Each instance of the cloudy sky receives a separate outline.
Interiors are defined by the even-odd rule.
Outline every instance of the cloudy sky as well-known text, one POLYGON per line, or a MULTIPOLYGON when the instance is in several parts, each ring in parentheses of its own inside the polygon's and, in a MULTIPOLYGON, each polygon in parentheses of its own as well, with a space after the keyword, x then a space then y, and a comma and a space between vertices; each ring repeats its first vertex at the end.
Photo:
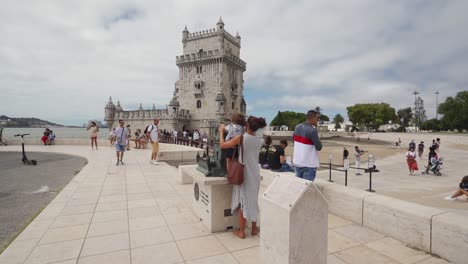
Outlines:
POLYGON ((181 32, 186 24, 190 32, 213 28, 221 15, 228 31, 234 35, 238 31, 242 38, 241 58, 248 63, 245 75, 245 93, 249 114, 266 116, 270 122, 278 110, 304 111, 319 105, 329 117, 339 112, 346 116, 346 107, 353 104, 387 102, 397 109, 410 106, 414 101, 413 91, 418 91, 423 99, 429 117, 435 117, 435 92, 440 91, 439 102, 468 87, 468 1, 395 0, 389 1, 369 0, 343 1, 317 0, 297 1, 224 1, 216 0, 126 1, 122 0, 36 1, 3 1, 0 13, 0 114, 16 117, 37 117, 64 124, 79 125, 89 119, 103 119, 105 106, 109 96, 120 100, 125 109, 136 109, 141 101, 144 107, 164 107, 170 100, 178 73, 174 57, 182 53, 181 32))

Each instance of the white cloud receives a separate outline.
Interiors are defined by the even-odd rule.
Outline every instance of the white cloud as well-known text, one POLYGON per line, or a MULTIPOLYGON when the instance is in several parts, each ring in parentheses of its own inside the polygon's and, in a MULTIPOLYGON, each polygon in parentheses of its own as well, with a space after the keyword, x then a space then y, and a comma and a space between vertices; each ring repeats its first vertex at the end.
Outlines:
POLYGON ((250 113, 271 116, 279 110, 303 111, 318 104, 330 113, 345 113, 345 106, 366 102, 387 102, 396 108, 410 106, 414 100, 411 91, 418 90, 425 101, 429 116, 435 116, 435 90, 440 92, 439 102, 467 87, 468 32, 465 28, 468 23, 464 10, 468 10, 468 1, 456 1, 276 1, 229 1, 202 0, 198 1, 109 1, 51 1, 46 2, 12 1, 3 4, 0 10, 0 113, 12 116, 34 116, 61 122, 79 124, 90 118, 103 118, 105 105, 109 95, 120 100, 125 109, 143 103, 145 108, 155 105, 162 107, 169 102, 178 73, 174 57, 182 53, 181 32, 186 23, 190 31, 213 28, 221 15, 228 31, 235 34, 238 30, 242 37, 241 57, 247 62, 245 85, 250 113))

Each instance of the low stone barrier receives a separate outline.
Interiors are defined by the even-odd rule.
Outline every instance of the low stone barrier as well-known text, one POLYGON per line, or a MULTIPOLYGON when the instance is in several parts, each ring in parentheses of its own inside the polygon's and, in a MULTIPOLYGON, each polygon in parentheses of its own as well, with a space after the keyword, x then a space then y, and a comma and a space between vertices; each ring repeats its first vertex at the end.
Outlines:
POLYGON ((432 244, 431 253, 438 255, 456 263, 467 263, 468 259, 468 220, 466 216, 465 217, 452 213, 445 213, 433 217, 432 222, 432 244))
POLYGON ((367 197, 376 195, 375 194, 368 192, 346 187, 341 185, 327 183, 329 184, 324 185, 322 189, 323 194, 325 198, 329 204, 329 211, 334 214, 356 223, 363 225, 363 217, 364 207, 363 200, 367 197))
POLYGON ((362 199, 364 203, 363 222, 364 226, 404 242, 409 245, 431 253, 431 233, 432 217, 444 213, 443 211, 433 208, 380 195, 376 195, 362 199))
MULTIPOLYGON (((316 186, 323 194, 328 203, 329 212, 358 224, 396 239, 415 248, 437 255, 457 264, 464 264, 468 258, 468 222, 465 216, 447 212, 438 209, 409 202, 336 184, 317 178, 314 182, 316 186)), ((261 190, 268 187, 278 175, 284 175, 295 177, 292 172, 276 172, 260 169, 262 179, 261 190)))

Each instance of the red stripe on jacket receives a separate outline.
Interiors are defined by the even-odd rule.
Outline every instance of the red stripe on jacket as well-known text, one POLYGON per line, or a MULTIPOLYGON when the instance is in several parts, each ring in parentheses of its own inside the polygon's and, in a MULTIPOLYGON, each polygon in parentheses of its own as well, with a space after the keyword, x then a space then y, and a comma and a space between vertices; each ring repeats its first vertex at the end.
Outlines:
POLYGON ((314 145, 314 144, 311 139, 297 135, 293 135, 295 136, 293 138, 295 142, 304 143, 302 144, 310 145, 314 145))

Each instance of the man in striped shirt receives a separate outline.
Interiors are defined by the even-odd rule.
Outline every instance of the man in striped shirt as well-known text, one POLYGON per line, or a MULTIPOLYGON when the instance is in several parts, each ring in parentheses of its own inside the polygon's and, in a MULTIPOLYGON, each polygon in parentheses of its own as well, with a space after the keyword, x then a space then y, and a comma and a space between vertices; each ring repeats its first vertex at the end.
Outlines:
POLYGON ((318 151, 322 150, 322 144, 319 138, 317 129, 316 128, 319 118, 319 113, 313 110, 309 110, 307 113, 306 122, 296 125, 293 136, 294 142, 294 152, 293 161, 295 168, 295 172, 297 177, 313 181, 315 178, 317 168, 320 166, 319 155, 318 151))

